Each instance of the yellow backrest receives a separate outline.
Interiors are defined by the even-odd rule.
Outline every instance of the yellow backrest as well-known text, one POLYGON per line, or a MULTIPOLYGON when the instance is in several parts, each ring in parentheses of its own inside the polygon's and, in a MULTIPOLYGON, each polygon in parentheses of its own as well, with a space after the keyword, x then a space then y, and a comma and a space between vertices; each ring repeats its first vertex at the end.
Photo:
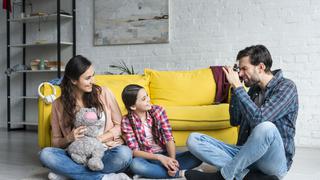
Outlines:
POLYGON ((127 113, 127 112, 123 103, 121 95, 122 92, 125 87, 126 86, 130 84, 137 84, 143 87, 149 95, 148 79, 146 76, 142 75, 96 75, 95 77, 95 81, 98 85, 107 87, 112 91, 115 96, 118 103, 121 111, 123 115, 127 113))
POLYGON ((145 69, 145 74, 149 77, 150 85, 149 84, 150 91, 151 103, 164 106, 186 106, 207 105, 212 104, 215 97, 216 89, 216 85, 210 68, 206 68, 204 69, 195 70, 187 71, 160 71, 149 69, 145 69))

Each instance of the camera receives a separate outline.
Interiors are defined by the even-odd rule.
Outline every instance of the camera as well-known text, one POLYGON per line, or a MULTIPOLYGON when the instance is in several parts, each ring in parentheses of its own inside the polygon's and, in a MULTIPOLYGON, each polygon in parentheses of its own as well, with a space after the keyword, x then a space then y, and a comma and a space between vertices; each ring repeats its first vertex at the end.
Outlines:
POLYGON ((240 69, 238 65, 236 64, 235 63, 233 67, 233 71, 234 71, 239 73, 240 71, 240 69))

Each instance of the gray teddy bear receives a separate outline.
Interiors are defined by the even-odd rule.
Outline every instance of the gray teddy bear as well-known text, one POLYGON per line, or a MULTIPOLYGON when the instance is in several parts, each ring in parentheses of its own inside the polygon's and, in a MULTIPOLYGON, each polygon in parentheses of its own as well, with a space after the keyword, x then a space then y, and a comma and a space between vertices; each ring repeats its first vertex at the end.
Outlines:
POLYGON ((68 146, 67 151, 75 162, 86 165, 90 169, 94 171, 98 171, 103 169, 104 165, 102 161, 102 157, 104 156, 104 152, 107 148, 96 138, 99 132, 103 131, 104 125, 104 121, 98 120, 96 108, 81 108, 79 112, 76 114, 76 118, 74 122, 74 127, 76 128, 80 126, 86 126, 87 130, 85 133, 84 137, 78 139, 74 141, 68 146))

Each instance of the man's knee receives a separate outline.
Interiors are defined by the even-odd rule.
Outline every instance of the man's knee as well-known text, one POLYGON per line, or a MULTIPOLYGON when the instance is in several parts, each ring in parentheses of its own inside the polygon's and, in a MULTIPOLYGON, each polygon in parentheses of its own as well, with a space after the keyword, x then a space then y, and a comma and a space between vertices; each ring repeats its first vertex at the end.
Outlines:
POLYGON ((203 134, 199 133, 194 132, 189 135, 186 143, 189 150, 197 147, 198 145, 199 140, 202 135, 203 134))
POLYGON ((273 123, 269 121, 264 121, 266 122, 263 122, 257 125, 254 129, 256 129, 260 132, 259 133, 263 132, 267 132, 277 130, 277 129, 274 123, 273 123))
POLYGON ((269 121, 264 121, 266 122, 263 122, 257 125, 253 130, 253 134, 261 137, 269 138, 273 138, 276 132, 278 132, 278 131, 277 127, 273 123, 269 121))

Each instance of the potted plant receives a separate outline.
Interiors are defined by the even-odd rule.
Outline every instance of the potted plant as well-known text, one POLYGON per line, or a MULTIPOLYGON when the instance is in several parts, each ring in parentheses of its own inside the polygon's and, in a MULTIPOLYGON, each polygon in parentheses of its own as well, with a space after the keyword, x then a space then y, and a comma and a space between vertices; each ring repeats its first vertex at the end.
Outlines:
MULTIPOLYGON (((134 71, 134 69, 132 65, 129 68, 124 61, 121 61, 121 62, 117 64, 113 64, 109 65, 110 68, 120 71, 119 73, 120 75, 123 74, 128 74, 132 75, 134 74, 138 74, 138 73, 134 71)), ((106 74, 115 74, 115 73, 107 71, 106 74)))

